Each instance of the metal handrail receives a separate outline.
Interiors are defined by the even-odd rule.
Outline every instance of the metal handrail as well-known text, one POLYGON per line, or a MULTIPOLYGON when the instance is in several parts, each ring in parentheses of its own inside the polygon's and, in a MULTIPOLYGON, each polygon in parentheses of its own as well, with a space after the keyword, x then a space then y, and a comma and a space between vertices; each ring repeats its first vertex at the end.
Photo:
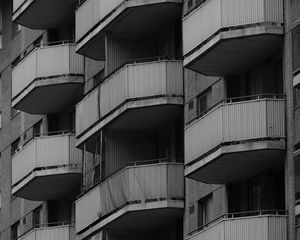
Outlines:
POLYGON ((267 216, 265 215, 280 216, 287 216, 288 214, 289 213, 285 210, 258 210, 254 211, 248 211, 240 212, 228 213, 224 214, 217 218, 207 223, 188 233, 188 236, 190 236, 203 230, 208 227, 209 227, 215 223, 219 222, 223 220, 230 219, 236 219, 246 217, 267 216))
MULTIPOLYGON (((276 99, 283 100, 285 99, 285 95, 283 94, 278 94, 268 93, 264 93, 266 94, 262 94, 250 95, 242 96, 230 98, 225 98, 214 104, 210 107, 204 111, 198 114, 193 118, 186 123, 186 125, 188 125, 197 119, 198 119, 210 112, 214 109, 224 104, 228 103, 228 104, 232 103, 236 103, 250 101, 259 100, 270 99, 276 99)), ((198 98, 198 96, 196 96, 194 97, 185 103, 185 105, 187 105, 191 102, 198 98)))

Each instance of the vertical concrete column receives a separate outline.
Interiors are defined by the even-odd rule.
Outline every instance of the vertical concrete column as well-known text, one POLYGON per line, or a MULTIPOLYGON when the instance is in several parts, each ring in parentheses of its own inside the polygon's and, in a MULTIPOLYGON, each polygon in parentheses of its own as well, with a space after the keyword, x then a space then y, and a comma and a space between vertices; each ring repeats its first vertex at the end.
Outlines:
POLYGON ((288 211, 288 222, 287 226, 288 234, 288 240, 295 240, 295 194, 294 190, 295 186, 294 173, 294 153, 293 130, 293 94, 292 61, 292 34, 291 30, 292 26, 292 7, 291 0, 284 0, 284 20, 285 24, 284 33, 283 58, 284 91, 286 96, 286 121, 287 143, 287 148, 285 160, 285 200, 286 208, 288 211))

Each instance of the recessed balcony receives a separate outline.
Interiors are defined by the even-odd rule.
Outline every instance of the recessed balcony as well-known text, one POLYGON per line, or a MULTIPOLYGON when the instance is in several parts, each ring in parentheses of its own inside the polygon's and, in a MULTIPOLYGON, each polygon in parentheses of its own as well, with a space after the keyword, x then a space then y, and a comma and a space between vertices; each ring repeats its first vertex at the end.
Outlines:
POLYGON ((87 0, 76 10, 76 34, 77 52, 88 57, 98 60, 105 60, 105 53, 104 48, 105 42, 104 37, 106 32, 120 36, 133 36, 136 38, 145 38, 154 35, 171 24, 177 19, 180 19, 181 13, 181 6, 182 0, 150 0, 146 1, 140 0, 87 0))
POLYGON ((199 6, 187 14, 183 19, 183 40, 184 66, 198 72, 209 75, 226 75, 237 74, 245 72, 272 54, 277 51, 281 51, 283 30, 283 0, 277 0, 270 1, 266 0, 253 0, 255 1, 243 0, 238 1, 232 0, 207 0, 202 2, 199 6))
POLYGON ((155 230, 162 228, 171 221, 175 221, 182 217, 184 206, 184 187, 183 164, 174 162, 156 162, 152 161, 152 163, 138 162, 129 164, 124 168, 114 173, 91 190, 78 199, 75 204, 76 214, 76 233, 79 239, 84 239, 89 236, 105 227, 112 229, 155 230))
POLYGON ((172 60, 160 60, 149 62, 136 62, 127 64, 108 76, 102 84, 91 92, 76 105, 76 121, 77 147, 105 126, 111 129, 124 130, 150 130, 174 120, 175 118, 180 117, 182 111, 183 97, 183 74, 182 61, 172 60))
POLYGON ((69 107, 79 98, 82 93, 84 78, 84 58, 81 56, 75 53, 75 44, 60 44, 62 45, 41 46, 37 47, 24 57, 20 61, 12 70, 12 107, 31 114, 47 114, 60 112, 69 107))
POLYGON ((235 102, 231 100, 224 101, 214 107, 187 126, 185 130, 185 175, 202 182, 213 184, 221 184, 240 181, 244 179, 248 179, 270 168, 283 165, 285 145, 285 100, 260 96, 257 99, 235 102))
POLYGON ((17 240, 43 240, 47 239, 48 240, 74 240, 75 238, 75 227, 71 225, 65 225, 63 224, 58 223, 54 224, 48 224, 38 225, 34 227, 30 230, 16 239, 17 240))
POLYGON ((74 12, 76 7, 77 1, 75 0, 17 0, 13 0, 13 14, 12 18, 14 22, 32 29, 52 29, 64 26, 71 25, 74 20, 74 12))
POLYGON ((228 214, 217 220, 211 223, 206 226, 202 226, 200 230, 190 234, 186 239, 187 240, 242 240, 240 239, 247 240, 287 240, 287 216, 283 215, 280 215, 276 212, 270 211, 269 215, 266 210, 260 214, 251 216, 253 214, 249 213, 233 214, 228 214))
POLYGON ((20 149, 19 151, 12 156, 12 194, 19 197, 36 201, 58 199, 72 196, 75 192, 79 190, 81 173, 81 160, 82 155, 81 150, 75 148, 75 136, 71 134, 53 135, 49 133, 34 138, 20 149))

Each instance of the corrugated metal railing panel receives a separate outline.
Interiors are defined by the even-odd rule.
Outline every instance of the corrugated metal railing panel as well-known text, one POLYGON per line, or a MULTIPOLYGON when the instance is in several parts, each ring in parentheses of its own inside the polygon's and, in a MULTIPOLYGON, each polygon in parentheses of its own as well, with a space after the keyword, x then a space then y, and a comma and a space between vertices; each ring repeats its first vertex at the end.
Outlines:
POLYGON ((284 216, 276 215, 266 215, 264 216, 260 216, 246 217, 225 219, 218 222, 210 226, 195 234, 188 238, 190 240, 242 240, 287 240, 287 218, 284 216))
POLYGON ((84 74, 84 58, 81 56, 75 53, 75 45, 71 44, 66 44, 62 45, 58 45, 41 47, 34 50, 12 69, 12 99, 25 88, 33 81, 37 78, 56 76, 60 75, 75 74, 84 74))
POLYGON ((13 12, 14 12, 27 0, 13 0, 13 12))
POLYGON ((84 2, 76 12, 76 41, 77 41, 82 37, 92 28, 100 21, 119 5, 123 0, 109 0, 111 1, 103 0, 86 0, 88 1, 84 2))
POLYGON ((100 90, 101 89, 97 88, 94 90, 81 101, 76 107, 76 134, 78 135, 80 134, 89 127, 100 119, 100 113, 99 92, 100 90))
POLYGON ((156 61, 152 62, 129 64, 119 70, 111 76, 100 86, 81 101, 76 107, 76 134, 79 135, 99 119, 107 114, 128 99, 143 97, 148 97, 160 95, 181 96, 183 92, 183 86, 182 61, 156 61), (100 116, 98 113, 100 110, 100 116))
POLYGON ((56 227, 39 228, 35 229, 36 235, 36 236, 35 240, 71 240, 70 237, 70 226, 54 226, 56 227))
POLYGON ((29 173, 35 168, 36 162, 36 143, 35 141, 31 141, 21 150, 12 157, 12 186, 16 183, 29 173))
POLYGON ((219 107, 211 111, 196 122, 192 124, 187 128, 185 130, 185 165, 196 159, 213 148, 221 143, 222 139, 222 109, 219 107))
POLYGON ((184 190, 184 181, 182 177, 176 178, 180 172, 182 176, 183 166, 182 164, 153 164, 147 165, 128 167, 122 170, 101 184, 76 202, 76 230, 77 232, 88 226, 100 216, 106 215, 127 203, 126 202, 151 200, 165 198, 184 197, 183 188, 184 190), (176 184, 177 189, 172 188, 168 185, 176 184), (80 215, 86 215, 82 218, 80 215), (169 165, 174 167, 168 167, 169 165))
POLYGON ((255 100, 240 102, 222 104, 217 107, 190 125, 185 130, 185 165, 196 159, 215 147, 224 142, 228 142, 248 140, 270 137, 276 137, 281 138, 285 137, 285 121, 284 117, 285 105, 285 100, 262 99, 260 100, 255 100))
POLYGON ((185 55, 214 33, 221 27, 221 0, 210 0, 205 3, 199 8, 184 19, 183 24, 183 51, 185 55))
POLYGON ((70 164, 75 165, 81 165, 82 161, 82 150, 78 148, 75 147, 76 139, 75 135, 71 134, 73 135, 69 135, 69 154, 70 158, 69 160, 70 164))
POLYGON ((183 21, 183 46, 184 54, 188 53, 222 28, 238 26, 266 22, 274 22, 283 23, 283 0, 210 0, 189 14, 183 21))
POLYGON ((13 98, 32 82, 36 77, 37 73, 37 52, 33 51, 16 66, 12 69, 12 98, 13 98))

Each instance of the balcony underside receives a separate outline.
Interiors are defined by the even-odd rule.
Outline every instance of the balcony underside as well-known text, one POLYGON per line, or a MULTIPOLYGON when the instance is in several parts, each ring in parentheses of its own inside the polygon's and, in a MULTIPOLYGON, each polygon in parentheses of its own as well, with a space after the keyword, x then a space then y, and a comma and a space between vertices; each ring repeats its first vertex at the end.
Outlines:
POLYGON ((35 201, 50 200, 58 199, 63 198, 71 198, 75 196, 73 196, 79 189, 81 178, 81 167, 58 167, 47 169, 35 170, 28 175, 23 179, 12 187, 12 194, 19 197, 35 201))
POLYGON ((157 230, 163 228, 171 222, 181 219, 183 215, 184 204, 184 200, 160 200, 156 201, 143 203, 130 204, 122 208, 90 227, 85 231, 83 231, 77 235, 79 240, 84 239, 89 236, 91 236, 96 232, 104 228, 109 227, 110 229, 127 230, 136 230, 145 231, 157 230))
POLYGON ((14 12, 13 17, 13 21, 19 24, 27 27, 33 29, 51 29, 71 25, 74 20, 73 16, 75 11, 76 1, 72 0, 24 0, 24 3, 14 12))
POLYGON ((75 101, 81 96, 83 88, 83 76, 64 76, 62 77, 48 78, 39 80, 35 80, 26 88, 18 95, 13 99, 12 103, 12 107, 28 113, 35 114, 47 114, 60 112, 71 106, 75 101))
POLYGON ((180 119, 182 114, 182 107, 183 101, 182 97, 160 97, 158 98, 153 98, 141 100, 128 101, 116 110, 103 118, 98 123, 93 126, 86 132, 77 138, 76 146, 79 147, 87 140, 90 138, 105 126, 108 129, 120 130, 135 131, 151 131, 155 130, 167 125, 176 119, 180 119))
POLYGON ((236 144, 221 147, 215 151, 199 160, 194 161, 190 164, 185 166, 185 176, 201 182, 212 184, 220 184, 238 182, 245 179, 248 179, 268 169, 275 167, 281 167, 284 163, 284 158, 285 140, 266 140, 264 141, 255 141, 246 143, 236 144))
POLYGON ((249 27, 240 29, 226 30, 228 31, 222 30, 213 36, 186 55, 184 61, 184 66, 192 70, 208 75, 229 75, 243 73, 250 69, 258 63, 276 52, 281 51, 283 30, 281 26, 258 26, 256 27, 249 27))
POLYGON ((106 31, 116 36, 130 38, 145 38, 150 37, 162 31, 179 19, 181 15, 181 1, 177 0, 166 1, 156 0, 146 1, 136 0, 132 0, 126 2, 119 8, 96 26, 85 36, 81 39, 77 39, 77 46, 76 51, 78 53, 96 60, 105 60, 105 41, 104 39, 106 31))

